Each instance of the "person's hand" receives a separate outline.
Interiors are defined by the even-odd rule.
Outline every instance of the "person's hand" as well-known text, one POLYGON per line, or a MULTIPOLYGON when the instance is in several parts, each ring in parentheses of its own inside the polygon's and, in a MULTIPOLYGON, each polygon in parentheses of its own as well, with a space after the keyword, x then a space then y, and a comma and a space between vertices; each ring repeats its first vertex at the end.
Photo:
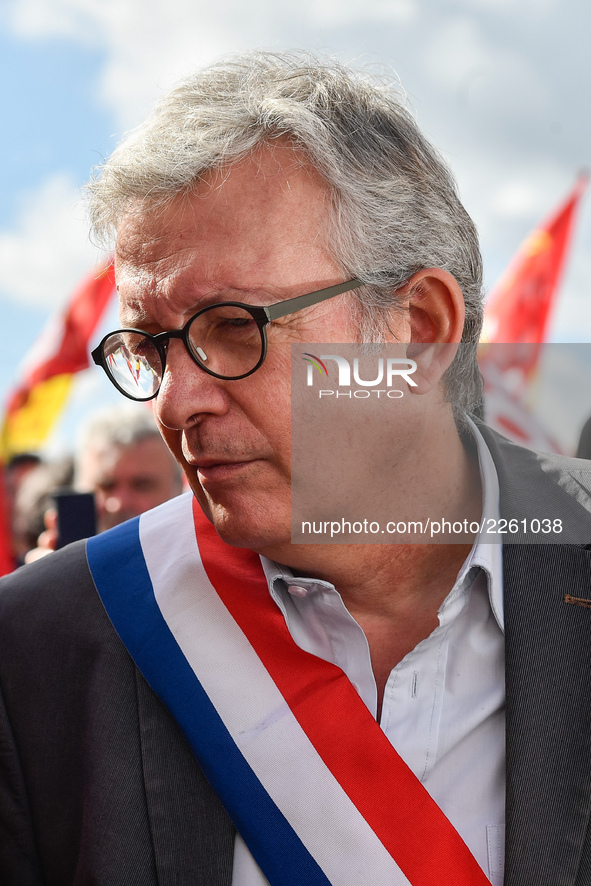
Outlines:
POLYGON ((32 562, 51 553, 56 550, 58 538, 57 525, 57 511, 52 508, 47 511, 44 518, 46 529, 39 536, 37 542, 37 547, 27 552, 24 558, 25 565, 32 562))

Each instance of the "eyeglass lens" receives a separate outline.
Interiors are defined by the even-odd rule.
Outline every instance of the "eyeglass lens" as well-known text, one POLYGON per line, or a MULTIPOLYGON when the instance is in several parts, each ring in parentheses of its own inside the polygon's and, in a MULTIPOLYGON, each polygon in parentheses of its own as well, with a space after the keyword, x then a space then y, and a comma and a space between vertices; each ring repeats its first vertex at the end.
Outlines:
POLYGON ((128 397, 140 400, 151 399, 159 389, 163 373, 162 361, 158 349, 152 341, 140 333, 128 332, 115 332, 105 342, 103 347, 106 369, 116 384, 128 397))
MULTIPOLYGON (((206 309, 196 316, 185 331, 185 341, 190 354, 197 363, 214 374, 227 378, 240 377, 252 371, 260 361, 263 351, 263 333, 249 312, 239 306, 224 304, 206 309)), ((105 361, 108 371, 120 389, 129 397, 140 400, 149 399, 157 393, 163 376, 163 362, 158 348, 152 339, 140 333, 129 331, 119 331, 108 337, 103 346, 105 361)))

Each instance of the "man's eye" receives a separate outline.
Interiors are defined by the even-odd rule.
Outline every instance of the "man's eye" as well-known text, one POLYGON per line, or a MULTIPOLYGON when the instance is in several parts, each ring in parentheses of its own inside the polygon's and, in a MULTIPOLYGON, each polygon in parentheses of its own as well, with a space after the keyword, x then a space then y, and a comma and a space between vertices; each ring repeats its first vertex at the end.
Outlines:
POLYGON ((222 322, 222 326, 227 326, 231 328, 235 328, 240 329, 254 324, 254 320, 249 317, 242 316, 240 317, 228 318, 222 322))
MULTIPOLYGON (((245 332, 251 333, 258 328, 254 318, 244 311, 226 309, 226 310, 214 313, 212 316, 207 317, 207 326, 208 334, 215 337, 241 334, 245 332)), ((193 329, 192 334, 197 330, 193 329)))

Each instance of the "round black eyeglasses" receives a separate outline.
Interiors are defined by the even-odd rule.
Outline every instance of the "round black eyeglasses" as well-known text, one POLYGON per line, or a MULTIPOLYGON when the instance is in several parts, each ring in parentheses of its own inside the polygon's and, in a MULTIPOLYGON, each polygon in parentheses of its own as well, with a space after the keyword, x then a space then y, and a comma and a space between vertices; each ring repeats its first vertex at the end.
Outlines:
POLYGON ((147 401, 157 396, 165 372, 167 350, 171 338, 181 339, 194 362, 209 375, 226 380, 238 380, 253 374, 264 362, 267 350, 266 326, 274 320, 306 308, 363 285, 361 281, 356 278, 343 283, 263 307, 234 302, 225 302, 209 305, 192 316, 181 330, 164 331, 155 335, 133 328, 117 330, 107 334, 92 352, 93 362, 103 367, 109 379, 124 396, 137 401, 147 401))

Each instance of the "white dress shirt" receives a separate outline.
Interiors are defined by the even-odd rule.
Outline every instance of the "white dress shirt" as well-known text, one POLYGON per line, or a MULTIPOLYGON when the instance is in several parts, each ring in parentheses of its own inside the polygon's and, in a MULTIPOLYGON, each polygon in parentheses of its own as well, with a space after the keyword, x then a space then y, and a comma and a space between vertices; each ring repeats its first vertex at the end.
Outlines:
MULTIPOLYGON (((438 612, 439 625, 392 669, 385 688, 380 724, 391 743, 455 827, 494 886, 502 886, 504 857, 505 771, 504 649, 501 545, 476 541, 438 612)), ((327 582, 295 576, 285 568, 262 557, 271 595, 283 613, 292 638, 301 648, 342 668, 373 715, 377 715, 377 692, 366 635, 347 610, 338 591, 327 582)), ((493 460, 479 431, 471 425, 477 445, 483 489, 483 516, 496 518, 499 513, 499 484, 493 460)), ((239 835, 236 837, 232 886, 269 886, 239 835)))

